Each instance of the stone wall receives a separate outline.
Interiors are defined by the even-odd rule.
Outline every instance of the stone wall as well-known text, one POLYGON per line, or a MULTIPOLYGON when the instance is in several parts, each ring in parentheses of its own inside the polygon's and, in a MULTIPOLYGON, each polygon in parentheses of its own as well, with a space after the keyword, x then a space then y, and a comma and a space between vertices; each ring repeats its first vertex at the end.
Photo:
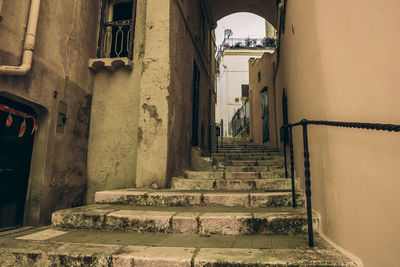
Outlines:
MULTIPOLYGON (((87 175, 86 167, 89 119, 92 95, 93 75, 87 66, 88 59, 96 54, 98 24, 99 2, 78 0, 74 1, 60 1, 42 0, 39 17, 36 44, 31 72, 21 77, 0 75, 0 94, 33 107, 38 115, 39 125, 39 131, 35 136, 25 216, 25 224, 49 223, 51 211, 84 204, 87 175), (66 103, 68 111, 64 134, 56 134, 56 125, 60 101, 66 103)), ((0 65, 19 65, 21 61, 23 43, 29 7, 29 1, 4 1, 2 12, 3 19, 0 23, 0 65)))

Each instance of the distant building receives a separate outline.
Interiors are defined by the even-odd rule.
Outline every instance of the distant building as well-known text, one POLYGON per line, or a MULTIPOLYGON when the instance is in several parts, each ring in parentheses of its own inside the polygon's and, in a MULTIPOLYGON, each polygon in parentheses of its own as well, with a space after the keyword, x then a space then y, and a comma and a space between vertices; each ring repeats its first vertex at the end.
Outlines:
POLYGON ((266 43, 265 39, 246 39, 230 39, 229 44, 225 44, 226 48, 220 53, 217 59, 217 70, 218 72, 216 80, 217 95, 216 112, 216 122, 224 121, 224 136, 232 136, 232 129, 230 122, 235 113, 247 99, 249 95, 249 75, 248 62, 250 58, 260 58, 265 52, 273 53, 274 47, 266 43), (248 46, 251 42, 252 46, 248 46))

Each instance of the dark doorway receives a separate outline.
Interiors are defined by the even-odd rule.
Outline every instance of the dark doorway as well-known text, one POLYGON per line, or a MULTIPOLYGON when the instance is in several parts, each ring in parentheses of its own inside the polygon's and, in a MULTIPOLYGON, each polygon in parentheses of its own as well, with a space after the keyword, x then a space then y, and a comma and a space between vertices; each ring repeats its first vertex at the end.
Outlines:
MULTIPOLYGON (((30 167, 32 152, 34 137, 31 133, 33 128, 33 120, 29 118, 25 119, 26 125, 26 130, 22 137, 18 137, 24 118, 16 115, 12 115, 12 123, 8 128, 6 122, 10 113, 0 109, 0 229, 23 226, 24 210, 30 171, 30 167)), ((0 96, 0 104, 4 105, 10 108, 36 117, 33 109, 29 107, 0 96)))
POLYGON ((268 88, 266 87, 265 86, 261 92, 262 100, 262 111, 263 129, 263 142, 266 142, 270 140, 269 123, 269 116, 268 97, 268 88))
POLYGON ((197 146, 199 145, 198 134, 198 128, 199 108, 199 98, 200 78, 200 73, 197 65, 194 62, 193 71, 193 100, 192 121, 192 146, 197 146))

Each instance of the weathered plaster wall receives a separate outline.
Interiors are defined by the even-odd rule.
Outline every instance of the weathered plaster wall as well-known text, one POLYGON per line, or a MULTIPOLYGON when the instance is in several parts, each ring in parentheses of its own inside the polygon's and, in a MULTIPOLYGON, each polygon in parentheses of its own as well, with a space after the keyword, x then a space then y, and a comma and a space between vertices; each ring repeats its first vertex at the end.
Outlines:
POLYGON ((199 144, 205 153, 210 152, 211 136, 214 131, 211 126, 214 122, 214 106, 209 104, 215 102, 214 85, 214 81, 212 77, 213 64, 212 55, 207 49, 213 49, 212 35, 207 17, 207 10, 203 10, 205 19, 205 40, 202 41, 200 25, 200 4, 196 1, 191 1, 171 0, 171 31, 170 35, 171 39, 171 84, 169 98, 169 133, 168 156, 168 176, 171 177, 188 168, 190 164, 192 129, 193 87, 193 68, 194 62, 199 67, 200 74, 199 117, 199 125, 198 130, 199 144), (201 130, 202 126, 204 130, 203 144, 201 138, 201 130))
MULTIPOLYGON (((303 118, 327 120, 391 123, 400 123, 399 113, 400 81, 398 73, 400 58, 400 50, 398 50, 400 21, 398 14, 400 2, 393 0, 373 1, 304 0, 287 2, 286 30, 282 37, 281 61, 277 81, 277 90, 276 103, 280 103, 281 92, 282 88, 288 88, 289 122, 296 122, 303 118), (294 34, 291 30, 294 23, 294 34)), ((360 258, 366 266, 398 266, 400 259, 398 240, 399 240, 400 213, 398 206, 398 189, 400 185, 397 166, 400 159, 400 136, 394 133, 315 126, 309 126, 309 135, 313 208, 322 213, 322 231, 334 241, 360 258)), ((303 176, 302 142, 299 130, 295 130, 296 172, 303 176)))
POLYGON ((139 119, 140 83, 143 71, 143 64, 144 44, 146 28, 146 0, 138 0, 137 4, 136 21, 133 58, 134 66, 132 71, 122 68, 118 69, 114 72, 110 72, 104 69, 95 74, 94 88, 92 105, 90 131, 88 158, 88 179, 87 202, 91 204, 94 200, 94 195, 96 191, 136 187, 137 157, 138 139, 142 138, 138 127, 139 119))
POLYGON ((142 187, 156 183, 161 187, 165 187, 167 182, 166 178, 167 162, 168 140, 168 102, 170 82, 170 0, 146 0, 146 25, 143 49, 141 48, 143 67, 140 82, 140 96, 138 142, 138 155, 137 160, 136 183, 137 187, 142 187))
MULTIPOLYGON (((51 211, 83 204, 84 200, 86 181, 86 165, 88 128, 93 77, 87 66, 87 60, 95 55, 97 35, 99 3, 94 1, 58 1, 42 0, 38 25, 36 47, 34 54, 32 69, 26 76, 16 77, 0 75, 0 93, 16 100, 32 106, 39 115, 39 131, 36 135, 32 159, 25 218, 26 224, 49 223, 51 211), (68 106, 67 120, 64 134, 56 134, 56 124, 59 101, 65 102, 68 106)), ((2 10, 3 19, 0 23, 0 64, 7 64, 16 65, 20 64, 22 48, 29 7, 29 1, 5 1, 2 10)))
POLYGON ((262 96, 261 91, 266 87, 268 87, 268 100, 269 122, 269 126, 270 140, 264 143, 268 146, 276 148, 278 143, 277 136, 275 118, 275 100, 274 67, 276 63, 276 54, 265 53, 260 59, 251 58, 248 63, 249 71, 249 84, 250 90, 249 94, 250 112, 250 138, 256 143, 263 144, 263 129, 262 106, 262 96), (260 71, 261 81, 258 80, 258 74, 260 71))

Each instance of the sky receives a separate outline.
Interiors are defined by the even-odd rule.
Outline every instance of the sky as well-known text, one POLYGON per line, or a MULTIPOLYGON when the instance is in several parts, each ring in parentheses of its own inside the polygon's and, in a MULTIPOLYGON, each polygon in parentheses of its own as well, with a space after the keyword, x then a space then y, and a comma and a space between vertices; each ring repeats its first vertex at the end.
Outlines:
POLYGON ((224 29, 231 29, 233 33, 232 38, 244 38, 248 37, 255 38, 265 38, 265 21, 262 17, 249 13, 242 12, 230 15, 223 18, 217 22, 217 27, 215 31, 216 37, 216 43, 218 47, 221 44, 224 38, 224 29))

